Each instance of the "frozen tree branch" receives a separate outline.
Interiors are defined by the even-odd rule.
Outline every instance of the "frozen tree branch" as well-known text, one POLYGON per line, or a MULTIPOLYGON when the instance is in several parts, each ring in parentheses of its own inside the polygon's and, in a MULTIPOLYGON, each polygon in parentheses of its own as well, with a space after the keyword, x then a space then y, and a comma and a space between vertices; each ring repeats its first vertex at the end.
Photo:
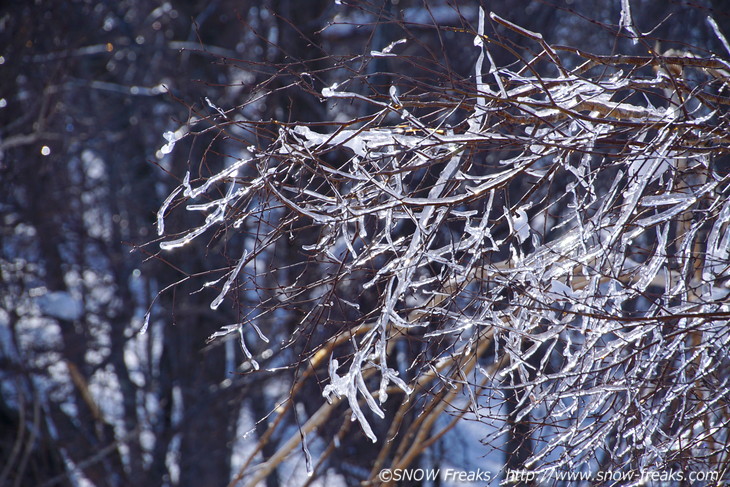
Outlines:
MULTIPOLYGON (((249 266, 264 265, 263 255, 274 255, 277 242, 290 233, 310 232, 297 275, 269 260, 270 270, 283 282, 274 309, 303 309, 307 324, 334 333, 309 363, 312 368, 328 362, 328 377, 320 392, 329 400, 301 428, 301 436, 315 431, 342 401, 369 440, 379 441, 375 428, 393 395, 403 398, 390 431, 397 431, 405 407, 430 384, 441 381, 445 387, 408 431, 415 444, 401 444, 391 462, 395 469, 409 466, 429 441, 437 417, 462 394, 472 398, 474 411, 486 380, 477 384, 466 379, 488 361, 500 372, 487 378, 520 392, 514 418, 535 421, 535 431, 556 430, 532 452, 525 465, 540 471, 584 465, 605 449, 618 465, 667 465, 686 454, 720 455, 730 422, 730 413, 723 399, 730 391, 727 377, 730 309, 730 181, 717 160, 730 152, 726 97, 706 90, 704 85, 729 73, 727 60, 691 56, 597 56, 578 49, 551 45, 540 35, 492 14, 491 20, 541 47, 540 59, 559 73, 558 79, 544 76, 521 59, 499 68, 487 49, 483 11, 474 42, 480 50, 470 99, 456 101, 445 92, 430 91, 428 101, 415 90, 377 99, 343 89, 346 79, 321 91, 323 102, 365 102, 379 111, 371 118, 334 123, 334 130, 300 122, 280 123, 272 142, 195 187, 187 179, 168 201, 205 215, 203 223, 162 241, 164 251, 180 247, 214 229, 244 225, 268 215, 271 234, 254 241, 225 277, 213 307, 236 291, 236 282, 260 278, 249 266), (417 341, 427 350, 415 363, 398 365, 394 357, 397 344, 417 341), (579 69, 569 70, 559 56, 569 54, 582 59, 579 69), (367 309, 352 301, 368 291, 377 297, 367 309), (490 88, 481 68, 486 55, 496 87, 490 88), (305 273, 318 277, 307 283, 305 273)), ((255 486, 300 443, 293 434, 248 482, 255 486)), ((638 39, 628 1, 623 1, 620 25, 638 39)), ((166 209, 162 209, 158 229, 165 229, 166 209)), ((385 465, 390 445, 376 465, 385 465)))

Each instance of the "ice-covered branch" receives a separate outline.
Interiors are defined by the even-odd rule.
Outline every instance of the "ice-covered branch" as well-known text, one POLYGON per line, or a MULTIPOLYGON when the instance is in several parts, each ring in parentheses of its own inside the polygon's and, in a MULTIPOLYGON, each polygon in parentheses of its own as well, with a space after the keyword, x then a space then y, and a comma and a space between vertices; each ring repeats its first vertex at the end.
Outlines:
MULTIPOLYGON (((424 378, 448 377, 449 388, 458 382, 467 395, 475 393, 458 374, 429 375, 433 364, 448 363, 479 371, 476 358, 498 364, 500 383, 519 392, 516 418, 539 418, 541 426, 559 431, 533 452, 528 464, 541 468, 574 467, 607 447, 620 458, 654 438, 662 438, 637 461, 664 465, 672 460, 676 445, 695 434, 689 426, 666 427, 674 414, 725 425, 727 414, 716 421, 701 412, 701 404, 716 404, 729 385, 717 380, 727 359, 730 283, 730 183, 715 158, 728 152, 729 124, 722 111, 724 97, 705 88, 728 63, 720 59, 677 56, 601 56, 548 44, 543 37, 492 14, 489 19, 543 48, 538 57, 559 73, 557 79, 544 76, 526 59, 499 68, 489 53, 484 11, 472 39, 480 51, 475 62, 472 92, 458 101, 448 93, 391 90, 389 96, 371 97, 332 85, 320 91, 325 102, 365 102, 379 110, 375 116, 325 126, 295 122, 281 124, 271 144, 194 186, 188 178, 165 202, 158 215, 158 230, 166 234, 165 217, 176 202, 204 216, 203 222, 162 242, 162 250, 172 250, 235 220, 237 226, 271 211, 266 223, 274 236, 256 239, 222 276, 213 309, 234 292, 247 263, 266 253, 280 290, 259 305, 301 313, 305 321, 336 335, 311 364, 330 363, 322 395, 335 404, 344 401, 367 438, 377 442, 375 422, 384 417, 388 396, 417 394, 424 378), (301 261, 277 264, 282 237, 295 242, 297 234, 307 241, 298 249, 301 261), (398 363, 396 343, 428 343, 412 363, 398 363), (560 57, 567 52, 586 61, 572 72, 560 57), (695 71, 693 76, 678 76, 672 66, 695 71), (612 436, 618 427, 627 432, 620 440, 612 436), (703 380, 716 385, 716 391, 700 385, 703 380), (482 75, 485 59, 492 79, 482 75), (640 66, 657 66, 642 73, 640 66)), ((628 1, 622 3, 621 27, 637 38, 628 1)), ((373 55, 392 57, 399 40, 373 55)), ((243 349, 253 363, 255 354, 243 349)))

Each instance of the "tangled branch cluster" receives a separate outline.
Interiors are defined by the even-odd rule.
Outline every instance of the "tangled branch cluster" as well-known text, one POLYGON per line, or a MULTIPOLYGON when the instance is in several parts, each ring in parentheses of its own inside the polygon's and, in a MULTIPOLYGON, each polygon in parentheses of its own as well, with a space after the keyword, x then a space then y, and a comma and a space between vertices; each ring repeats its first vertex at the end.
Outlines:
MULTIPOLYGON (((266 339, 265 317, 283 310, 297 310, 301 325, 292 341, 318 332, 322 342, 311 348, 303 379, 327 360, 330 373, 322 392, 329 401, 301 428, 302 437, 317 429, 343 400, 366 435, 377 442, 369 412, 384 418, 383 404, 401 401, 388 438, 399 431, 402 415, 420 394, 428 398, 423 413, 393 448, 391 466, 403 468, 444 433, 433 430, 435 419, 445 411, 460 417, 468 411, 480 419, 500 414, 484 403, 487 388, 497 384, 517 395, 513 421, 526 423, 535 442, 526 466, 538 470, 605 463, 639 469, 679 464, 727 465, 730 385, 729 273, 730 253, 730 181, 722 162, 730 141, 726 91, 730 67, 726 61, 673 52, 636 57, 595 55, 546 43, 540 36, 493 15, 491 19, 541 47, 535 59, 516 58, 509 66, 494 66, 482 20, 473 35, 480 54, 474 67, 474 91, 402 92, 394 84, 388 97, 367 97, 347 89, 347 81, 322 89, 322 101, 363 103, 373 109, 368 116, 322 127, 303 123, 279 123, 277 139, 204 181, 190 182, 190 174, 159 211, 160 235, 172 202, 206 215, 203 223, 161 243, 165 251, 183 245, 211 229, 252 233, 243 254, 214 286, 218 291, 214 309, 232 292, 250 293, 258 314, 221 332, 238 332, 252 365, 259 366, 243 339, 252 325, 266 339), (277 266, 276 256, 289 238, 303 243, 298 264, 277 266), (420 351, 406 364, 396 358, 403 343, 420 351)), ((302 441, 298 434, 260 469, 252 486, 302 441)), ((373 472, 388 460, 385 452, 373 472)))

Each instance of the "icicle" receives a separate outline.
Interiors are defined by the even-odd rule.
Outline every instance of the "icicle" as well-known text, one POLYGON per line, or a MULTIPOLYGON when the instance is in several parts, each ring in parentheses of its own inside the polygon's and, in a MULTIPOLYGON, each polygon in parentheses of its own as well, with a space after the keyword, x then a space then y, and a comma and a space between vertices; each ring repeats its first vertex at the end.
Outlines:
POLYGON ((166 155, 172 152, 175 146, 177 141, 181 140, 187 134, 187 130, 184 127, 179 129, 174 132, 170 131, 164 132, 163 137, 168 141, 159 150, 159 155, 166 155))
MULTIPOLYGON (((485 14, 484 10, 481 6, 479 9, 479 23, 477 35, 474 39, 474 45, 480 49, 479 55, 475 64, 475 77, 477 93, 488 92, 488 86, 483 82, 482 73, 482 67, 485 56, 485 48, 483 39, 485 24, 485 14)), ((476 96, 475 116, 468 119, 468 128, 469 132, 479 132, 484 120, 485 115, 486 99, 482 96, 476 96)))
POLYGON ((408 41, 404 38, 393 42, 384 48, 380 51, 373 50, 369 53, 373 57, 393 57, 398 55, 391 53, 393 48, 400 44, 406 43, 408 41))
MULTIPOLYGON (((184 183, 188 189, 187 189, 184 196, 191 198, 196 198, 202 194, 206 193, 213 185, 226 178, 234 178, 237 176, 239 169, 249 163, 252 159, 240 159, 225 169, 206 180, 199 188, 195 189, 192 188, 189 183, 189 171, 186 175, 186 178, 184 183)), ((253 187, 259 181, 258 179, 251 183, 253 187)))
POLYGON ((634 45, 637 45, 639 40, 639 34, 634 25, 631 13, 630 4, 630 0, 621 0, 621 13, 619 23, 620 27, 624 28, 631 34, 631 38, 634 45))
POLYGON ((169 205, 180 192, 183 188, 182 186, 178 186, 164 201, 157 213, 157 227, 158 235, 161 236, 164 234, 164 230, 165 226, 164 221, 164 215, 169 205))
POLYGON ((224 285, 220 293, 213 301, 210 306, 211 310, 216 310, 219 306, 230 289, 231 285, 237 277, 244 264, 247 260, 248 255, 248 251, 244 251, 244 252, 237 265, 233 271, 232 271, 224 285))
POLYGON ((223 117, 227 120, 228 118, 224 111, 220 108, 211 102, 211 100, 207 97, 205 97, 205 100, 208 106, 216 111, 223 117))
POLYGON ((185 197, 189 197, 193 190, 190 184, 190 172, 188 169, 185 174, 182 185, 185 189, 185 190, 183 194, 185 197))
POLYGON ((188 244, 196 238, 207 230, 215 222, 211 221, 207 221, 205 224, 177 239, 160 243, 160 248, 167 251, 184 246, 188 244))
POLYGON ((529 223, 527 215, 524 209, 520 208, 516 210, 516 217, 514 220, 514 230, 517 236, 519 243, 522 244, 529 238, 531 229, 529 223))
POLYGON ((723 34, 715 20, 709 15, 706 20, 713 30, 716 36, 720 41, 723 45, 729 55, 730 53, 730 44, 727 39, 723 34))
MULTIPOLYGON (((358 350, 353 358, 353 362, 348 373, 343 376, 338 376, 337 369, 339 365, 337 360, 333 358, 330 359, 329 367, 330 383, 323 390, 322 395, 331 403, 333 395, 339 398, 346 397, 352 412, 352 421, 358 421, 365 435, 373 442, 377 442, 377 438, 359 406, 359 402, 357 396, 357 391, 356 382, 363 381, 361 374, 362 372, 361 367, 364 360, 362 350, 358 350)), ((375 403, 375 413, 382 417, 385 415, 375 403)), ((370 400, 366 399, 369 405, 374 401, 370 395, 370 400)))
POLYGON ((242 325, 238 325, 237 331, 239 335, 241 348, 244 353, 246 357, 250 362, 254 370, 259 370, 260 367, 257 361, 254 359, 252 354, 247 347, 245 341, 244 333, 242 325))
POLYGON ((145 313, 144 317, 143 324, 139 332, 139 334, 143 335, 147 332, 149 325, 150 317, 151 313, 151 309, 145 313))
POLYGON ((266 343, 270 343, 270 340, 263 333, 257 325, 252 321, 248 323, 253 327, 253 328, 261 340, 265 342, 266 343))
POLYGON ((328 87, 324 87, 321 92, 322 96, 326 98, 332 97, 336 96, 339 85, 338 83, 333 83, 332 85, 328 87))
POLYGON ((398 96, 398 91, 396 86, 395 85, 391 85, 389 89, 389 94, 392 102, 394 106, 398 108, 403 106, 402 105, 398 96))
POLYGON ((726 273, 727 262, 730 257, 730 225, 726 225, 730 218, 730 199, 724 205, 708 236, 707 241, 705 262, 702 274, 703 281, 708 282, 713 281, 716 277, 724 272, 726 273))
POLYGON ((308 477, 312 477, 314 473, 313 463, 310 451, 308 445, 306 435, 304 432, 300 431, 302 441, 301 445, 305 458, 305 466, 308 477))

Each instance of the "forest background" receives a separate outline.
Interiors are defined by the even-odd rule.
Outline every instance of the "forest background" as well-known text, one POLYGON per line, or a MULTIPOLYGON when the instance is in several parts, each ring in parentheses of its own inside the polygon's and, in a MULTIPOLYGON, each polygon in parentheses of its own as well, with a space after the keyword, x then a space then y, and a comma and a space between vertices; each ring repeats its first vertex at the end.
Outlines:
MULTIPOLYGON (((384 484, 382 469, 447 468, 489 471, 494 486, 510 471, 530 469, 714 472, 724 476, 728 465, 728 204, 728 103, 730 10, 723 0, 492 1, 488 2, 220 0, 35 1, 5 3, 0 14, 0 485, 170 486, 384 484), (615 235, 593 244, 584 229, 573 247, 553 245, 584 224, 615 235), (205 223, 184 208, 194 199, 207 180, 214 190, 195 211, 224 210, 205 223), (554 269, 542 291, 522 267, 554 269), (358 220, 356 200, 377 217, 358 220), (229 170, 237 161, 252 161, 256 168, 229 170), (337 141, 317 134, 350 133, 337 141), (601 330, 595 342, 579 339, 601 330), (606 258, 596 265, 595 248, 606 258), (250 186, 253 196, 235 192, 250 186)), ((722 478, 708 475, 705 485, 720 485, 722 478)))

